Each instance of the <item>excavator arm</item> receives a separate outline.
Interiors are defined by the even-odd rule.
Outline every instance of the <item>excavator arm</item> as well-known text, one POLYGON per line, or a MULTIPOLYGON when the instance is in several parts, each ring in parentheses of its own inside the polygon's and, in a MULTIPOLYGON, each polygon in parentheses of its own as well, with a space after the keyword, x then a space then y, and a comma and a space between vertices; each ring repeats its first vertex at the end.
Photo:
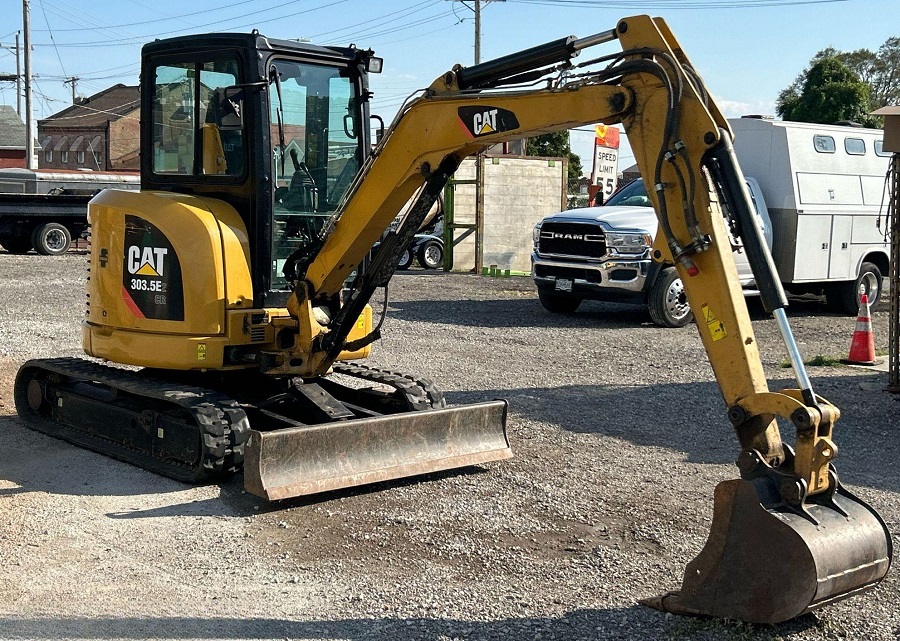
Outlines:
POLYGON ((349 189, 320 250, 308 264, 288 266, 298 274, 287 309, 299 320, 299 337, 284 370, 311 377, 325 374, 342 350, 358 348, 378 335, 347 343, 350 328, 377 287, 386 284, 401 251, 462 159, 498 143, 599 122, 624 126, 661 225, 654 247, 655 258, 673 263, 682 279, 698 330, 739 439, 741 480, 724 482, 717 489, 713 529, 706 547, 688 569, 680 592, 649 600, 650 605, 675 612, 698 613, 769 623, 790 618, 879 582, 886 574, 891 556, 890 536, 879 516, 840 485, 832 461, 838 451, 831 434, 840 411, 813 392, 784 313, 787 302, 754 216, 750 199, 731 147, 732 133, 675 38, 661 19, 638 15, 620 21, 615 29, 582 39, 568 38, 469 68, 457 67, 438 78, 425 92, 404 106, 349 189), (732 255, 725 217, 742 238, 767 310, 776 317, 797 375, 799 390, 769 391, 732 255), (409 199, 418 196, 399 231, 390 233, 367 266, 363 257, 409 199), (575 57, 587 48, 617 39, 623 51, 575 64, 575 57), (782 443, 778 419, 796 427, 796 451, 782 443), (359 270, 342 307, 335 309, 333 302, 353 270, 359 270))

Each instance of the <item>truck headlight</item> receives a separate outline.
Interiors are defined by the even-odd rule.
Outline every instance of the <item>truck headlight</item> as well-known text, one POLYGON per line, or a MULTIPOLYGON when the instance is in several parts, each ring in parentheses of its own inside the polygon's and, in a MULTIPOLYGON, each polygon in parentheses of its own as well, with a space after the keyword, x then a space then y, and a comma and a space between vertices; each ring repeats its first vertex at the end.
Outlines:
POLYGON ((534 245, 537 246, 539 242, 541 231, 541 223, 538 223, 533 229, 532 237, 534 245))
POLYGON ((641 254, 650 247, 652 240, 649 234, 643 233, 629 233, 607 232, 606 237, 607 247, 621 254, 641 254))

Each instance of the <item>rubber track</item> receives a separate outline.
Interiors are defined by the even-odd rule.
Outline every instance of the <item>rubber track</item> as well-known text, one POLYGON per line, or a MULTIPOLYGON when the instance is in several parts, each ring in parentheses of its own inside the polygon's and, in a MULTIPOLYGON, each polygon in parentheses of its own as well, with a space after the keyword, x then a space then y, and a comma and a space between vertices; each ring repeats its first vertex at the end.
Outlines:
POLYGON ((448 406, 443 394, 429 378, 416 377, 411 374, 403 373, 356 363, 336 362, 332 365, 333 372, 392 387, 403 393, 411 409, 415 411, 448 406))
POLYGON ((244 455, 244 446, 249 437, 250 426, 245 413, 235 400, 215 391, 154 378, 142 373, 107 366, 76 358, 34 359, 25 363, 21 369, 35 368, 73 380, 99 383, 110 388, 120 390, 136 398, 149 398, 177 406, 190 414, 202 440, 203 448, 200 462, 196 466, 156 456, 150 452, 125 445, 96 434, 43 418, 31 409, 27 400, 27 380, 21 389, 17 379, 15 394, 20 416, 29 428, 60 438, 180 481, 199 482, 227 477, 241 469, 244 455))

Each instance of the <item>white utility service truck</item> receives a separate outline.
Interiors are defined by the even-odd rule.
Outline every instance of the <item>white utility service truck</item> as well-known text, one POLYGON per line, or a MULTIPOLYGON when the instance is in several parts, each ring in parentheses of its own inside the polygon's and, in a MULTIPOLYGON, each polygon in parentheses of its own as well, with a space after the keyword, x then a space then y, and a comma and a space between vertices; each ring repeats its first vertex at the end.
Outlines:
MULTIPOLYGON (((878 301, 889 262, 885 192, 885 179, 891 154, 882 149, 883 131, 850 126, 798 123, 755 117, 728 120, 735 134, 735 152, 748 178, 748 185, 781 280, 789 294, 823 294, 831 309, 857 314, 860 294, 866 293, 873 304, 878 301)), ((655 324, 674 327, 686 325, 692 318, 679 277, 671 265, 652 263, 649 248, 657 229, 656 217, 642 183, 628 184, 607 200, 606 206, 563 211, 544 218, 535 228, 532 273, 542 305, 551 312, 573 313, 583 299, 645 301, 655 324)), ((741 249, 734 254, 745 289, 752 294, 754 285, 741 249)))

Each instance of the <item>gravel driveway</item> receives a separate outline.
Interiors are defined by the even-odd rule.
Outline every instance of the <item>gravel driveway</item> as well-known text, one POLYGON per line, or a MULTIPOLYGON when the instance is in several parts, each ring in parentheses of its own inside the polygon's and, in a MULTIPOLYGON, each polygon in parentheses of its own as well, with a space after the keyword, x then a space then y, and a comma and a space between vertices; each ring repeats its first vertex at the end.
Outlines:
MULTIPOLYGON (((701 549, 709 530, 714 485, 736 475, 737 446, 695 328, 664 329, 653 326, 646 311, 636 306, 587 303, 573 316, 552 316, 540 307, 530 280, 409 270, 392 280, 389 313, 371 363, 431 376, 455 404, 506 397, 510 404, 509 432, 516 458, 483 467, 269 505, 243 492, 240 477, 220 486, 189 487, 27 430, 17 420, 11 399, 12 378, 24 358, 79 354, 86 255, 72 252, 62 258, 0 255, 0 639, 415 639, 419 640, 728 639, 897 639, 900 635, 900 588, 894 571, 878 589, 774 628, 666 615, 637 604, 638 600, 678 587, 685 564, 701 549)), ((887 374, 852 367, 813 367, 810 372, 817 391, 840 407, 838 468, 846 485, 876 506, 893 531, 900 532, 900 468, 891 457, 898 452, 898 398, 882 391, 887 374)), ((803 355, 845 356, 856 319, 826 313, 818 302, 799 301, 790 310, 803 355)), ((756 310, 754 325, 773 387, 794 386, 774 322, 756 310)), ((887 345, 887 313, 878 311, 873 320, 877 348, 887 345)))

